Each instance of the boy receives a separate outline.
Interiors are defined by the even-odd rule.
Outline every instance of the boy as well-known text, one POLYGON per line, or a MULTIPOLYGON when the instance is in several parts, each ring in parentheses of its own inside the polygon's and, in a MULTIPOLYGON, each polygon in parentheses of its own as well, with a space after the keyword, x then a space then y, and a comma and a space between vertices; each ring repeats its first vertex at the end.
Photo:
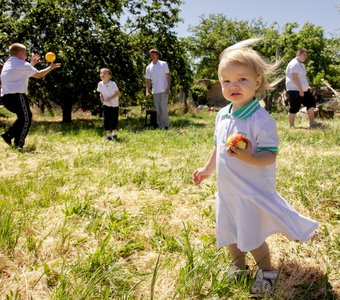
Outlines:
POLYGON ((119 97, 121 94, 115 82, 111 80, 112 73, 110 69, 106 68, 102 68, 100 71, 100 77, 102 81, 98 82, 97 90, 100 94, 100 100, 103 105, 104 121, 104 128, 107 134, 106 139, 110 141, 117 138, 117 132, 116 134, 118 124, 119 108, 119 97))

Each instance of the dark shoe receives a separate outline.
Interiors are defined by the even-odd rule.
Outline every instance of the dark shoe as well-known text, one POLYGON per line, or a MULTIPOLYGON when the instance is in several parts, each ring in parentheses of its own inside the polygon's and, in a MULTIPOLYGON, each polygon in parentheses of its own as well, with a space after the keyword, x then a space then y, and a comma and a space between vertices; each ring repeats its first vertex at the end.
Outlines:
POLYGON ((314 121, 310 123, 310 127, 311 129, 318 128, 323 128, 323 124, 319 123, 315 121, 314 121))
POLYGON ((1 135, 1 136, 6 143, 11 146, 12 144, 11 137, 7 134, 9 133, 3 132, 1 135))
POLYGON ((106 139, 108 141, 112 141, 112 136, 107 136, 106 139))
POLYGON ((112 139, 116 141, 118 140, 118 136, 116 134, 112 136, 112 139))

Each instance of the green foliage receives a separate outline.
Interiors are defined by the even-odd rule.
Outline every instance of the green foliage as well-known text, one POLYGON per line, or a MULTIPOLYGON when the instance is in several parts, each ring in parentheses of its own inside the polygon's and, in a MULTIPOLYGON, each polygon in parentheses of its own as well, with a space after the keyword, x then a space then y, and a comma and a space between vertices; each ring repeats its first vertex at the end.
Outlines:
MULTIPOLYGON (((64 121, 71 121, 71 112, 74 107, 94 111, 99 104, 99 97, 96 88, 99 78, 99 68, 106 67, 111 69, 113 73, 112 79, 116 82, 122 93, 121 105, 125 106, 136 103, 136 96, 141 90, 145 90, 144 76, 146 64, 149 63, 148 50, 153 47, 157 47, 160 51, 163 59, 168 61, 172 73, 174 94, 177 89, 188 89, 190 85, 191 72, 184 48, 174 33, 174 28, 179 21, 178 17, 180 0, 172 1, 168 0, 156 1, 141 0, 132 2, 127 0, 111 1, 94 1, 90 0, 80 1, 61 0, 31 1, 17 1, 5 0, 3 4, 4 12, 1 17, 0 53, 4 62, 7 55, 8 46, 16 41, 27 45, 29 53, 39 53, 42 58, 46 52, 51 51, 55 52, 62 67, 54 71, 42 80, 32 80, 29 87, 31 99, 43 109, 50 109, 56 104, 62 108, 64 121), (123 12, 128 16, 124 27, 121 22, 123 12)), ((37 68, 48 67, 45 62, 37 68)))
POLYGON ((203 105, 207 104, 207 98, 208 88, 204 85, 200 84, 196 84, 192 86, 190 90, 192 97, 193 100, 196 105, 203 105))
MULTIPOLYGON (((207 17, 201 16, 200 24, 188 28, 192 32, 192 36, 186 38, 191 55, 195 62, 195 78, 198 79, 204 78, 217 79, 217 74, 218 58, 223 49, 242 40, 252 37, 261 37, 262 41, 253 47, 268 60, 272 62, 280 59, 281 65, 278 76, 284 76, 286 67, 289 61, 294 58, 298 49, 303 47, 307 49, 309 53, 309 59, 305 62, 310 83, 314 85, 320 85, 322 77, 327 79, 333 87, 340 87, 339 78, 340 74, 339 63, 340 58, 339 51, 339 47, 340 39, 335 37, 328 39, 324 37, 324 33, 322 28, 307 22, 299 29, 298 23, 286 23, 280 33, 276 22, 269 25, 263 23, 262 18, 249 22, 232 20, 221 14, 212 14, 207 17)), ((284 81, 282 81, 274 92, 281 91, 284 87, 284 81)))

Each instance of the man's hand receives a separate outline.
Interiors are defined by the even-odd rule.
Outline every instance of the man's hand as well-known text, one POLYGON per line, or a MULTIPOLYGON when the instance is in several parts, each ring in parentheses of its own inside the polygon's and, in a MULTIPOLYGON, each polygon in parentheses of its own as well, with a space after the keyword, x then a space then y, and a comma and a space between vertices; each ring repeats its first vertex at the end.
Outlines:
POLYGON ((32 54, 30 61, 30 63, 33 67, 34 66, 38 63, 40 62, 40 56, 37 54, 32 54))

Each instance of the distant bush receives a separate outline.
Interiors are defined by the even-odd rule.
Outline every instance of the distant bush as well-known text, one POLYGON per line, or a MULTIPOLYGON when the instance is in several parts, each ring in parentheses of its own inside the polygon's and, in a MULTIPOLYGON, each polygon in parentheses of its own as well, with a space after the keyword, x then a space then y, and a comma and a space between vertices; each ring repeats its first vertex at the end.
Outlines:
POLYGON ((208 88, 205 86, 200 84, 196 84, 192 86, 190 90, 192 96, 193 102, 194 100, 195 105, 206 105, 207 103, 207 98, 208 88))

